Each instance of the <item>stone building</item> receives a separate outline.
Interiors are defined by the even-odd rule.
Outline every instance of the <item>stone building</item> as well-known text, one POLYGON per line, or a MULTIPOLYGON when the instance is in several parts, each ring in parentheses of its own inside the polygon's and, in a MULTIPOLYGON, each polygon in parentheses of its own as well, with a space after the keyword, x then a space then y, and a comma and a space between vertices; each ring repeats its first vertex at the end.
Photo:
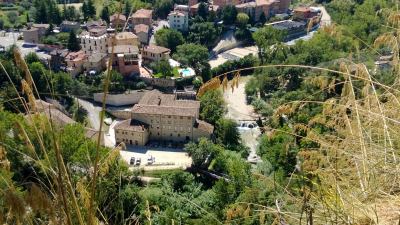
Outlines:
POLYGON ((112 42, 114 39, 114 44, 117 45, 126 45, 139 46, 139 40, 137 36, 134 33, 130 32, 119 32, 121 33, 117 33, 114 38, 109 38, 108 40, 109 44, 107 45, 111 47, 113 43, 112 42))
POLYGON ((183 5, 176 5, 173 11, 168 14, 168 21, 170 28, 183 31, 187 31, 188 30, 189 10, 189 6, 183 5))
POLYGON ((116 13, 116 14, 111 15, 110 18, 110 23, 112 28, 117 28, 117 27, 122 29, 124 27, 127 20, 125 15, 116 13))
POLYGON ((164 94, 157 90, 153 90, 145 93, 137 105, 135 105, 130 112, 131 118, 122 122, 120 126, 115 126, 115 136, 117 144, 123 142, 127 144, 140 145, 146 144, 148 140, 182 142, 187 142, 193 140, 197 140, 201 137, 211 137, 214 128, 212 125, 198 119, 199 115, 200 102, 192 100, 179 100, 175 94, 164 94))
POLYGON ((146 45, 148 44, 149 34, 149 26, 144 24, 134 25, 134 31, 137 36, 139 40, 141 45, 146 45))
POLYGON ((154 61, 158 61, 162 59, 169 59, 170 57, 170 49, 160 46, 153 45, 149 45, 142 48, 142 60, 146 63, 152 62, 154 61))
MULTIPOLYGON (((114 46, 114 53, 113 60, 112 64, 113 68, 117 69, 119 73, 126 76, 130 76, 131 75, 140 73, 139 62, 139 50, 137 46, 127 45, 116 45, 118 46, 114 46)), ((113 53, 112 52, 112 47, 109 47, 109 54, 113 53)))
POLYGON ((107 53, 108 49, 108 34, 106 33, 106 29, 101 27, 95 27, 97 28, 92 28, 88 31, 90 32, 85 32, 80 35, 81 45, 82 50, 87 54, 90 54, 95 52, 100 53, 107 53))
POLYGON ((139 24, 144 24, 150 26, 151 26, 153 21, 152 20, 152 15, 153 11, 152 10, 144 9, 139 9, 131 16, 130 20, 130 24, 134 26, 130 26, 132 27, 139 24))

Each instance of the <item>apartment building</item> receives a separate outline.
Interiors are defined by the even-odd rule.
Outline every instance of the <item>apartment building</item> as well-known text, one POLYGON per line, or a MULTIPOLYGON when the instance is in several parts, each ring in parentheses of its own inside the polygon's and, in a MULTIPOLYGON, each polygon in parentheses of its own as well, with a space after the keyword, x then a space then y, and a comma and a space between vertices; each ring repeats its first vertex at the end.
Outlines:
POLYGON ((176 5, 174 9, 174 11, 170 12, 168 16, 168 20, 170 28, 183 31, 187 31, 188 30, 189 10, 189 6, 183 5, 176 5))
POLYGON ((65 61, 67 65, 67 72, 71 74, 71 76, 75 77, 77 75, 83 72, 84 68, 84 64, 87 60, 88 56, 86 55, 84 51, 81 50, 77 52, 71 52, 65 57, 65 61))
POLYGON ((36 44, 40 43, 40 39, 45 35, 47 30, 50 26, 49 24, 28 24, 27 28, 23 29, 22 28, 23 38, 25 43, 36 44))
POLYGON ((146 45, 148 44, 149 36, 149 26, 144 24, 134 25, 134 31, 138 38, 141 45, 146 45))
MULTIPOLYGON (((137 46, 129 45, 116 45, 118 46, 114 46, 114 53, 113 60, 112 64, 113 68, 117 69, 122 75, 129 76, 131 75, 140 73, 139 60, 139 50, 137 46)), ((112 51, 112 47, 109 47, 109 53, 110 55, 112 51)))
POLYGON ((162 59, 169 59, 170 57, 170 49, 163 47, 154 45, 150 45, 142 48, 142 60, 146 63, 152 62, 154 61, 158 61, 162 59))
POLYGON ((116 14, 111 15, 110 18, 110 23, 112 28, 117 28, 117 27, 122 29, 124 27, 127 20, 126 16, 125 15, 116 13, 116 14))
POLYGON ((144 24, 150 26, 151 26, 153 21, 152 20, 152 15, 153 11, 152 10, 144 9, 139 9, 131 16, 130 21, 131 27, 135 26, 133 25, 144 24))
POLYGON ((164 94, 157 90, 153 90, 145 93, 139 102, 131 109, 131 118, 115 126, 115 136, 117 144, 123 142, 127 144, 138 145, 145 145, 148 140, 183 142, 187 142, 192 140, 196 140, 201 137, 210 137, 213 132, 214 126, 198 119, 199 115, 200 102, 193 100, 179 100, 175 94, 164 94))
POLYGON ((106 33, 106 29, 101 27, 90 28, 89 32, 85 32, 80 35, 81 45, 81 49, 87 54, 91 54, 96 52, 99 53, 107 53, 108 49, 108 34, 106 33))
POLYGON ((130 32, 119 32, 121 33, 117 33, 114 38, 109 38, 108 42, 110 43, 107 45, 111 47, 114 41, 115 46, 116 45, 127 45, 138 46, 139 44, 139 40, 137 36, 134 33, 130 32))

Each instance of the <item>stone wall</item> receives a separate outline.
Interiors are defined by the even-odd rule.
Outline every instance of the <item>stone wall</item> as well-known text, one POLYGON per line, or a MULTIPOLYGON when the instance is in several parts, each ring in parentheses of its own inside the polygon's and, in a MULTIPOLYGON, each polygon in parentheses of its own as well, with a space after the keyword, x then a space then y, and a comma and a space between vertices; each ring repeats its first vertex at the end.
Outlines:
MULTIPOLYGON (((106 104, 112 106, 117 106, 130 105, 137 104, 141 98, 142 98, 146 91, 147 90, 134 90, 136 91, 132 91, 121 94, 107 94, 106 100, 106 104)), ((93 99, 96 103, 97 102, 101 103, 103 98, 103 93, 94 93, 93 95, 93 99)))

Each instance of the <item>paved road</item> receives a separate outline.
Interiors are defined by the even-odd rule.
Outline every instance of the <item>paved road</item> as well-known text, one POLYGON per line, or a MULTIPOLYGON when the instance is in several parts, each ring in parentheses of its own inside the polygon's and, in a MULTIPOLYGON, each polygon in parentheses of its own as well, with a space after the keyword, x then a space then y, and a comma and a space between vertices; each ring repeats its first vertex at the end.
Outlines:
POLYGON ((93 105, 92 103, 82 99, 77 98, 78 101, 80 106, 81 106, 88 112, 88 116, 89 122, 92 128, 98 130, 100 129, 100 117, 101 107, 93 105))
POLYGON ((156 32, 157 31, 163 28, 164 26, 169 27, 169 25, 168 21, 164 20, 160 20, 160 22, 159 20, 157 26, 154 26, 153 28, 153 32, 149 42, 150 44, 154 44, 154 45, 156 44, 154 35, 156 32))

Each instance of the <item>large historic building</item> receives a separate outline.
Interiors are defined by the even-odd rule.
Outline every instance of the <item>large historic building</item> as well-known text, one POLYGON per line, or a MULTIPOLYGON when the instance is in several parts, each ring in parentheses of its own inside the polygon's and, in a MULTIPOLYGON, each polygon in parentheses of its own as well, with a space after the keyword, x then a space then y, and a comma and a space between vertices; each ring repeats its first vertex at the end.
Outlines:
POLYGON ((130 112, 125 112, 123 117, 128 120, 125 120, 115 126, 115 136, 117 144, 123 142, 132 145, 144 145, 150 140, 184 142, 195 140, 201 137, 210 137, 213 132, 214 127, 210 124, 198 119, 199 115, 200 102, 192 100, 179 100, 175 94, 164 94, 157 90, 153 90, 145 93, 138 104, 134 105, 130 112))

